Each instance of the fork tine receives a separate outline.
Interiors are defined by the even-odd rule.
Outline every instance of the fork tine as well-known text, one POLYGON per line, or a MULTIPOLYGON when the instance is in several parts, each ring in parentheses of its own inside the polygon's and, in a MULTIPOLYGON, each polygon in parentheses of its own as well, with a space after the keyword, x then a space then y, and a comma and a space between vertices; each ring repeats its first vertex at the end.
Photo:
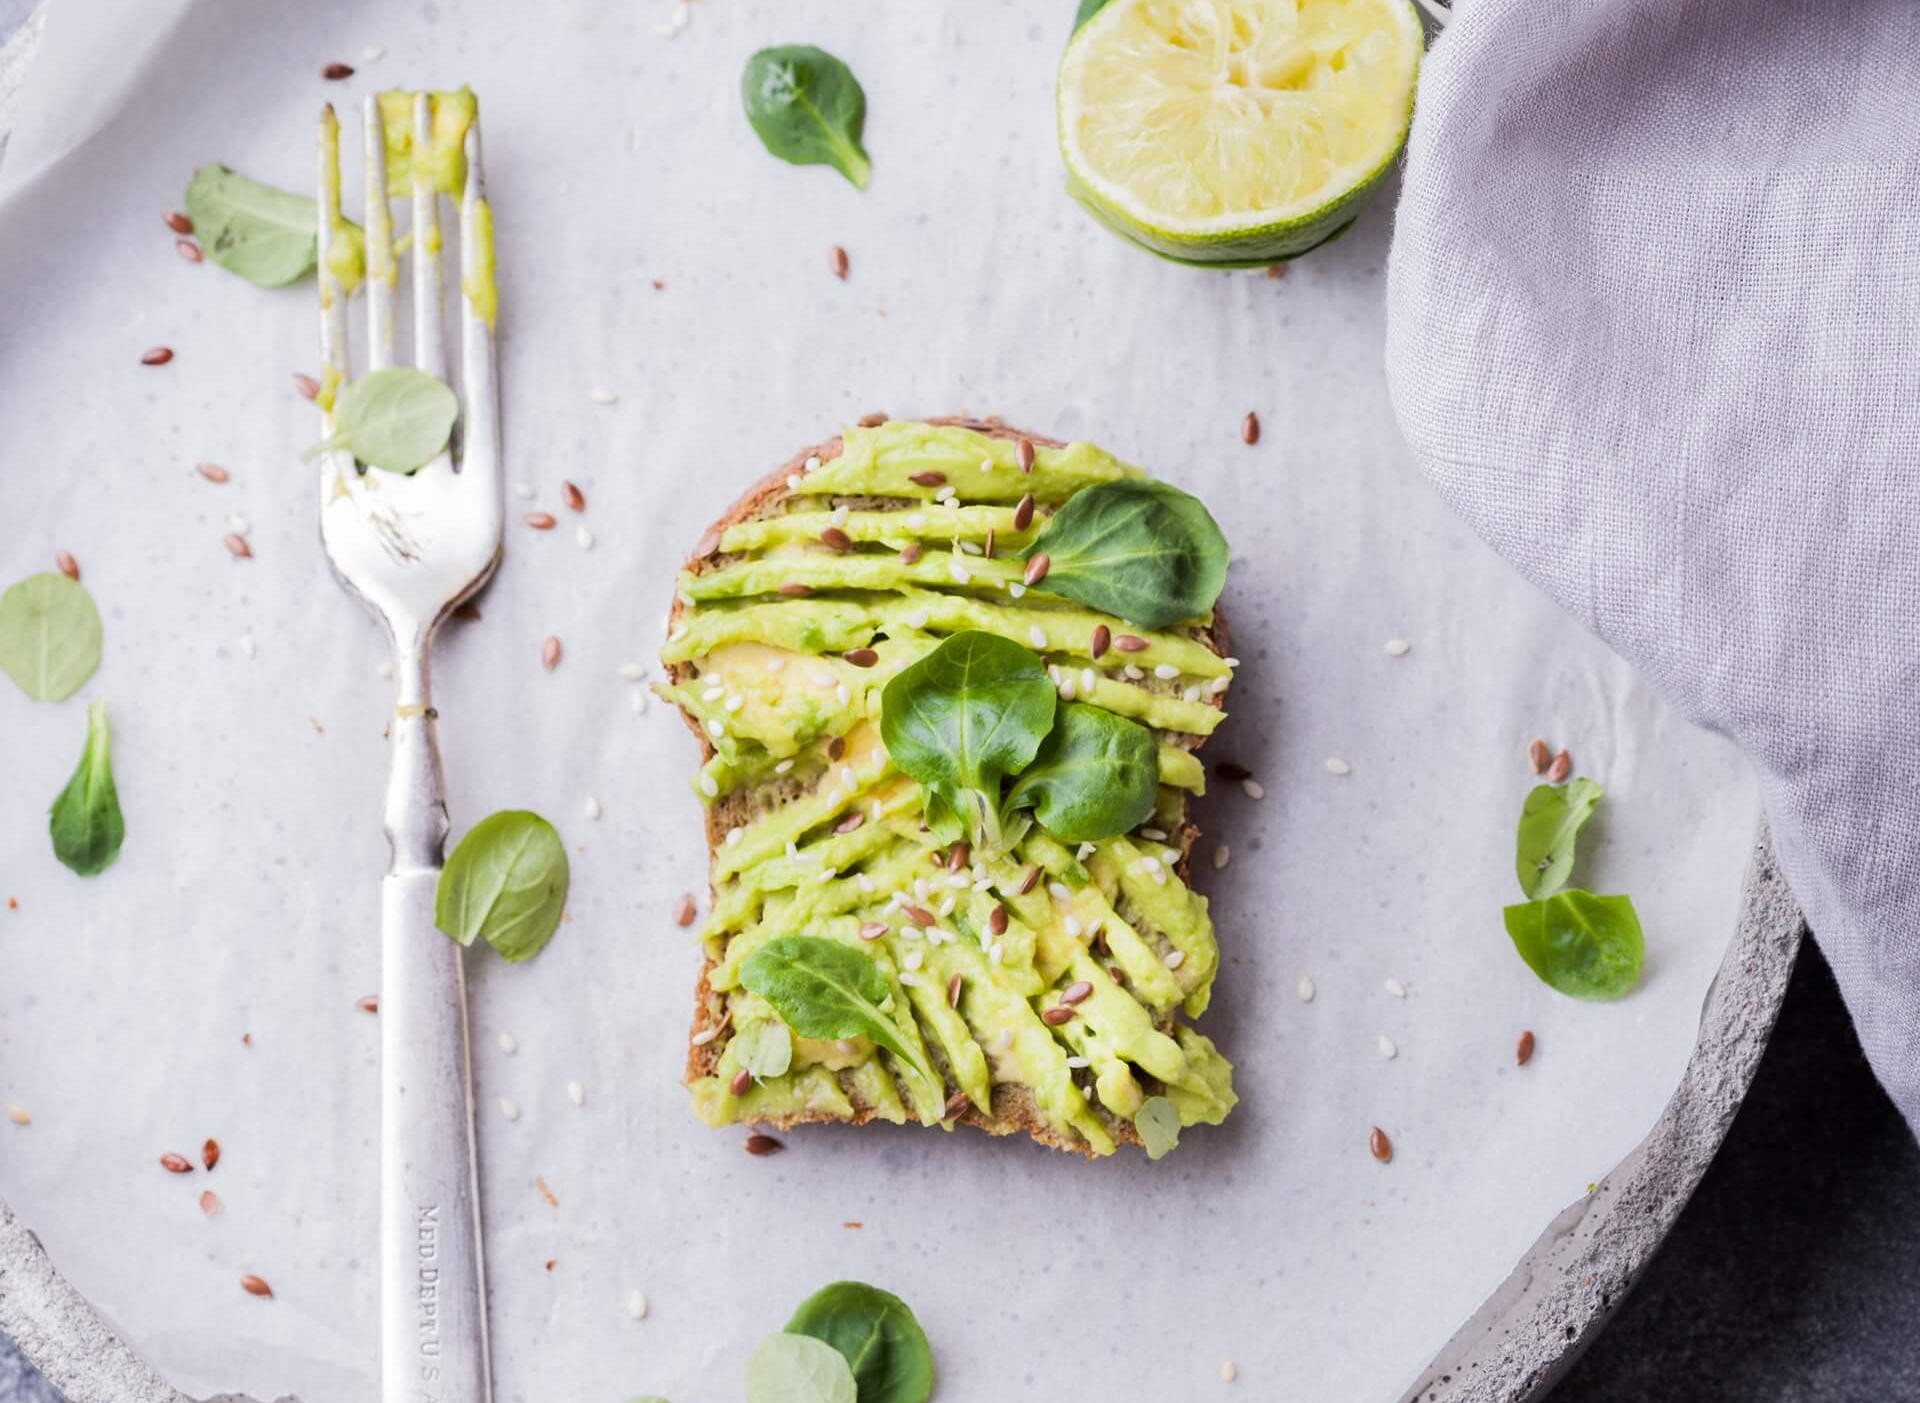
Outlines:
MULTIPOLYGON (((334 229, 339 225, 340 203, 339 125, 331 104, 326 104, 320 114, 318 134, 317 271, 320 305, 320 349, 324 367, 331 373, 326 375, 322 386, 330 403, 331 392, 347 378, 348 348, 344 298, 331 262, 334 229)), ((323 403, 323 437, 332 431, 332 414, 323 403)))
POLYGON ((422 92, 415 95, 413 115, 414 129, 412 170, 413 188, 413 267, 414 363, 417 369, 443 380, 448 376, 442 317, 442 295, 440 283, 441 240, 437 194, 433 188, 427 155, 431 148, 432 130, 430 94, 422 92))
POLYGON ((388 195, 384 117, 378 95, 370 94, 364 102, 363 122, 368 319, 369 337, 368 354, 370 371, 386 368, 393 364, 393 294, 397 270, 394 262, 391 207, 388 195))
POLYGON ((486 199, 479 118, 477 109, 463 143, 467 171, 461 209, 462 373, 467 400, 462 427, 462 467, 477 481, 499 476, 501 462, 498 450, 499 414, 493 329, 496 300, 491 209, 486 199))

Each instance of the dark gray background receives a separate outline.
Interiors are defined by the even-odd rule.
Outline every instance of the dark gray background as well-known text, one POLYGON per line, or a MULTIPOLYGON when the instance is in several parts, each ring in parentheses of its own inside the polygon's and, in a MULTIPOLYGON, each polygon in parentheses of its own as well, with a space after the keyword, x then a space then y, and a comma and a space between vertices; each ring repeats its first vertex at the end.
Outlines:
MULTIPOLYGON (((1556 1393, 1554 1403, 1895 1403, 1920 1399, 1920 1149, 1865 1064, 1825 962, 1809 942, 1798 964, 1778 1025, 1752 1089, 1719 1155, 1660 1255, 1615 1320, 1556 1393)), ((57 1403, 57 1398, 0 1338, 0 1403, 57 1403)))

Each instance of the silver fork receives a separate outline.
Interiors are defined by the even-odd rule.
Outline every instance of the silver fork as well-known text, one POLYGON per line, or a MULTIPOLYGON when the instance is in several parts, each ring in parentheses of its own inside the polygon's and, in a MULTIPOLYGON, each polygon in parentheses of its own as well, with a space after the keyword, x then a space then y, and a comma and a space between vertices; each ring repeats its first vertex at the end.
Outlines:
MULTIPOLYGON (((396 689, 384 818, 392 856, 382 886, 381 1051, 381 1398, 384 1403, 489 1403, 490 1385, 462 951, 434 925, 435 894, 449 828, 429 683, 429 652, 439 622, 485 583, 499 559, 504 509, 498 435, 498 398, 492 328, 463 293, 461 325, 463 405, 453 445, 410 477, 358 468, 346 453, 327 454, 320 463, 321 538, 336 577, 383 621, 391 638, 396 689)), ((412 271, 413 366, 445 380, 438 194, 426 183, 431 101, 419 93, 413 105, 412 271)), ((394 364, 393 243, 381 105, 371 96, 365 106, 367 370, 394 364)), ((332 383, 343 383, 349 372, 346 298, 328 261, 339 204, 338 125, 329 106, 320 122, 319 276, 322 354, 332 383)), ((484 195, 478 115, 465 136, 466 179, 461 205, 462 283, 476 275, 475 212, 484 195)))

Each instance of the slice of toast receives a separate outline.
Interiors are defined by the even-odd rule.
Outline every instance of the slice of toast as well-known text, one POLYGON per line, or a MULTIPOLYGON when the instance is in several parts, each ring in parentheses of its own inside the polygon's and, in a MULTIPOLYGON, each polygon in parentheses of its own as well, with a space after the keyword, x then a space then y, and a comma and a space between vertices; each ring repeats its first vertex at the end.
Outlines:
MULTIPOLYGON (((730 1005, 743 991, 715 989, 713 978, 727 951, 728 934, 715 934, 709 922, 706 953, 699 976, 684 1079, 717 1111, 703 1116, 717 1122, 736 1120, 785 1129, 804 1122, 846 1120, 859 1125, 880 1116, 900 1120, 866 1097, 845 1070, 830 1072, 845 1098, 845 1105, 784 1104, 769 1106, 736 1099, 723 1080, 734 1022, 730 1005)), ((997 1136, 1024 1131, 1043 1144, 1088 1155, 1110 1152, 1111 1144, 1142 1143, 1134 1121, 1103 1104, 1092 1087, 1084 1089, 1087 1109, 1099 1130, 1085 1120, 1065 1124, 1057 1106, 1050 1111, 1037 1103, 1034 1086, 994 1075, 988 1113, 946 1084, 950 1096, 937 1124, 969 1123, 997 1136)), ((747 561, 752 555, 721 550, 730 528, 780 517, 799 505, 794 489, 806 473, 841 457, 846 437, 838 436, 802 451, 749 488, 703 534, 685 564, 682 589, 677 590, 668 620, 670 645, 685 632, 691 606, 685 581, 747 561)), ((814 793, 811 783, 790 773, 764 775, 715 795, 705 790, 705 829, 710 865, 720 856, 730 836, 814 793)), ((1164 801, 1148 827, 1178 885, 1186 883, 1198 830, 1189 820, 1184 792, 1175 803, 1163 788, 1164 801)), ((701 678, 702 657, 668 659, 669 685, 658 690, 681 704, 682 715, 699 744, 704 775, 717 756, 715 739, 682 692, 701 678)), ((1044 449, 1066 448, 1055 440, 1009 428, 996 418, 943 417, 916 422, 1044 449)), ((861 494, 806 499, 815 508, 916 513, 934 504, 918 500, 861 494)), ((1228 630, 1218 610, 1206 622, 1175 631, 1226 659, 1228 630)), ((1160 741, 1192 752, 1204 744, 1205 735, 1182 731, 1158 731, 1160 741)), ((1199 701, 1217 712, 1224 708, 1224 679, 1196 699, 1189 688, 1185 702, 1199 701)), ((1126 667, 1134 685, 1161 694, 1169 687, 1153 674, 1126 667)), ((1217 1121, 1234 1101, 1223 1078, 1213 1088, 1220 1099, 1216 1113, 1198 1117, 1217 1121)), ((1154 1013, 1154 1028, 1164 1035, 1176 1031, 1177 1009, 1154 1013)), ((1133 1068, 1144 1094, 1159 1094, 1165 1084, 1139 1068, 1133 1068)), ((1105 658, 1101 676, 1119 677, 1125 656, 1115 651, 1105 658)), ((1203 1038, 1193 1038, 1222 1070, 1226 1065, 1203 1038)), ((1032 525, 1037 529, 1052 509, 1041 505, 1032 525)), ((710 892, 717 906, 726 884, 717 882, 710 892)), ((860 429, 877 429, 880 416, 868 416, 860 429)), ((1114 618, 1113 636, 1133 626, 1114 618)), ((1062 695, 1072 695, 1071 666, 1062 695)), ((906 1100, 907 1120, 914 1119, 911 1099, 906 1100)), ((804 929, 782 930, 782 934, 807 934, 804 929)), ((1121 972, 1109 964, 1115 983, 1121 972)), ((1204 1007, 1204 986, 1197 1002, 1204 1007)))

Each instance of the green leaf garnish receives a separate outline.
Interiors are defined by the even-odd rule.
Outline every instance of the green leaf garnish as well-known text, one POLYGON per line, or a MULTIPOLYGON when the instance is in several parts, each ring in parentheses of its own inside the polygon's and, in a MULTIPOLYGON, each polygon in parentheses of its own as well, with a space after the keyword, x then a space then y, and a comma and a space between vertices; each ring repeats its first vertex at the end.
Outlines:
POLYGON ((770 941, 755 951, 741 967, 740 978, 745 988, 765 999, 792 1031, 806 1038, 833 1040, 864 1036, 893 1054, 933 1088, 942 1085, 922 1057, 910 1051, 883 1006, 891 996, 888 980, 876 962, 861 951, 827 938, 786 935, 770 941))
POLYGON ((100 660, 102 631, 98 610, 85 588, 65 575, 49 572, 29 576, 0 595, 0 666, 30 698, 58 701, 72 694, 95 672, 100 660))
POLYGON ((215 163, 197 169, 185 191, 185 206, 204 251, 216 264, 264 288, 284 286, 312 271, 316 265, 318 209, 315 199, 270 187, 215 163))
POLYGON ((1571 875, 1578 831, 1594 813, 1605 791, 1601 785, 1582 776, 1564 785, 1539 784, 1527 795, 1518 825, 1516 849, 1516 871, 1523 894, 1534 900, 1544 899, 1563 888, 1571 875))
POLYGON ((845 1358, 831 1346, 805 1335, 781 1333, 764 1339, 750 1358, 747 1372, 746 1403, 859 1403, 854 1376, 845 1358))
POLYGON ((1004 849, 1000 784, 1030 764, 1053 725, 1057 696, 1037 655, 1017 644, 986 632, 964 631, 950 636, 928 655, 897 674, 884 688, 881 726, 882 738, 892 762, 928 790, 930 821, 940 807, 958 817, 976 846, 989 853, 1004 849))
POLYGON ((1149 1159, 1157 1161, 1177 1147, 1181 1125, 1179 1113, 1169 1097, 1149 1097, 1143 1102, 1135 1116, 1135 1125, 1149 1159))
POLYGON ((309 460, 325 452, 341 450, 370 466, 405 475, 418 471, 447 447, 458 412, 458 399, 451 387, 436 377, 409 367, 391 367, 370 373, 340 388, 332 407, 334 434, 306 450, 302 457, 309 460))
POLYGON ((113 863, 124 839, 124 821, 118 802, 111 764, 109 733, 104 702, 94 701, 87 709, 87 732, 82 757, 70 780, 52 805, 49 823, 55 857, 80 876, 95 876, 113 863))
POLYGON ((525 811, 500 811, 478 822, 462 839, 443 867, 436 890, 435 921, 438 928, 463 946, 470 946, 476 937, 483 938, 511 963, 533 958, 549 942, 562 918, 571 874, 565 848, 553 826, 537 814, 525 811))
POLYGON ((1161 628, 1209 613, 1225 583, 1229 551, 1218 525, 1198 499, 1167 484, 1151 480, 1129 479, 1095 484, 1077 492, 1049 518, 1039 535, 1020 554, 1026 560, 1044 553, 1049 558, 1043 588, 1144 627, 1161 628))
POLYGON ((863 1283, 843 1281, 825 1287, 804 1301, 784 1328, 788 1333, 811 1337, 831 1346, 845 1358, 856 1382, 858 1403, 927 1403, 935 1380, 928 1340, 909 1307, 895 1295, 863 1283))
POLYGON ((1571 997, 1589 1000, 1615 1000, 1630 991, 1640 975, 1644 952, 1643 931, 1629 896, 1598 896, 1582 890, 1563 890, 1550 897, 1504 908, 1506 930, 1520 955, 1545 983, 1571 997))
POLYGON ((871 164, 860 142, 866 106, 863 90, 846 65, 832 55, 812 46, 784 46, 760 50, 749 59, 742 76, 742 93, 747 119, 770 153, 791 164, 831 164, 857 188, 866 188, 871 164))
POLYGON ((1019 774, 1004 804, 1007 811, 1031 805, 1042 828, 1065 842, 1097 841, 1132 829, 1153 812, 1158 790, 1158 747, 1150 729, 1093 705, 1066 703, 1031 764, 1019 774))

